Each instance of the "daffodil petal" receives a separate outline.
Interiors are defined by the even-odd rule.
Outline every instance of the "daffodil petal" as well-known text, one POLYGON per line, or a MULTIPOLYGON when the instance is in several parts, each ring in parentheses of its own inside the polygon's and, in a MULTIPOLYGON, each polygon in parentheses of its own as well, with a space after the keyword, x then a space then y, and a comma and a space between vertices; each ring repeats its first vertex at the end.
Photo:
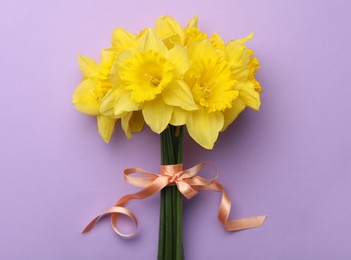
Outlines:
POLYGON ((129 122, 129 126, 130 128, 132 133, 136 133, 141 132, 144 126, 145 122, 141 111, 134 111, 131 117, 129 122))
POLYGON ((102 114, 103 115, 111 117, 114 117, 114 106, 120 96, 121 95, 119 90, 117 89, 111 89, 105 96, 101 102, 100 111, 102 114))
POLYGON ((131 130, 129 126, 129 122, 131 117, 133 113, 134 112, 127 112, 129 113, 124 113, 126 114, 122 117, 121 118, 121 125, 124 132, 127 138, 130 139, 132 137, 131 130))
POLYGON ((240 90, 239 97, 246 105, 255 110, 259 110, 260 104, 260 95, 259 93, 255 91, 254 86, 250 83, 252 82, 247 81, 246 83, 240 85, 240 90))
POLYGON ((169 16, 161 16, 156 22, 154 28, 155 31, 159 36, 162 39, 168 38, 175 35, 178 40, 179 38, 179 42, 176 43, 184 44, 184 32, 182 28, 178 22, 176 20, 169 16))
POLYGON ((226 53, 228 58, 228 62, 232 69, 233 75, 236 80, 240 81, 244 81, 248 78, 249 74, 250 54, 247 48, 243 45, 242 45, 230 43, 226 45, 226 53))
POLYGON ((100 54, 100 59, 101 63, 105 62, 109 62, 112 63, 112 59, 113 61, 116 55, 116 51, 115 48, 106 48, 102 50, 100 54))
POLYGON ((75 90, 73 94, 72 101, 78 111, 79 111, 86 114, 95 116, 100 115, 100 104, 96 98, 93 94, 93 90, 95 87, 95 83, 91 78, 90 80, 89 78, 82 81, 75 90))
POLYGON ((110 81, 113 88, 122 88, 123 84, 123 83, 120 76, 120 72, 124 70, 122 69, 125 67, 127 60, 133 56, 133 52, 129 50, 126 51, 122 52, 118 57, 114 63, 111 69, 110 77, 110 81))
POLYGON ((221 132, 225 131, 230 124, 234 121, 241 112, 245 109, 245 105, 241 102, 237 100, 236 99, 233 103, 231 108, 230 109, 226 109, 223 113, 224 117, 224 124, 222 130, 221 128, 221 132))
POLYGON ((206 109, 201 109, 192 112, 188 114, 187 121, 187 129, 189 134, 196 142, 202 146, 207 149, 212 149, 216 140, 217 140, 219 132, 223 127, 224 121, 224 117, 221 112, 217 112, 209 113, 204 110, 206 109))
POLYGON ((166 105, 163 101, 161 97, 157 97, 155 100, 148 102, 142 110, 143 115, 146 123, 152 130, 153 131, 159 134, 166 128, 170 121, 172 115, 173 109, 171 106, 166 105))
POLYGON ((164 101, 167 105, 180 107, 186 110, 195 110, 198 108, 195 103, 192 96, 191 92, 188 86, 184 81, 179 80, 171 83, 168 87, 163 90, 162 94, 164 101))
POLYGON ((200 41, 196 41, 188 45, 189 55, 191 60, 194 60, 198 58, 207 57, 218 57, 218 54, 216 50, 211 43, 207 40, 202 40, 200 41))
POLYGON ((198 16, 195 16, 191 18, 188 23, 185 27, 184 29, 186 30, 193 27, 197 27, 198 25, 198 16))
POLYGON ((178 126, 185 125, 187 120, 188 111, 182 109, 174 106, 172 116, 170 123, 171 125, 178 126))
POLYGON ((160 54, 164 57, 167 57, 168 51, 166 46, 160 38, 156 35, 154 31, 150 29, 146 29, 146 30, 145 34, 142 35, 138 41, 140 48, 145 52, 149 51, 150 50, 154 51, 160 54))
POLYGON ((120 28, 116 28, 113 32, 113 34, 111 38, 111 42, 113 46, 117 49, 118 52, 129 48, 134 44, 137 37, 135 34, 131 33, 124 29, 120 28))
POLYGON ((247 79, 249 71, 248 67, 249 67, 251 61, 251 57, 254 53, 244 45, 247 41, 252 39, 253 38, 253 34, 251 33, 250 35, 244 38, 236 40, 234 40, 228 43, 225 48, 227 54, 228 60, 229 63, 233 70, 233 74, 234 74, 236 79, 240 81, 247 79))
POLYGON ((232 43, 239 44, 244 44, 248 41, 252 39, 253 39, 254 35, 255 34, 251 33, 249 35, 243 38, 231 41, 232 43))
POLYGON ((129 139, 132 137, 132 133, 134 133, 141 132, 144 126, 144 120, 141 111, 135 111, 133 112, 129 112, 124 115, 121 119, 121 124, 122 128, 124 131, 127 138, 129 139))
POLYGON ((189 61, 187 52, 187 48, 184 46, 179 45, 175 45, 169 52, 168 56, 170 61, 172 61, 174 76, 176 78, 182 78, 189 67, 189 61))
POLYGON ((109 143, 110 140, 113 133, 114 129, 115 122, 116 120, 112 118, 104 116, 97 116, 98 129, 99 133, 103 140, 107 143, 109 143))
POLYGON ((98 66, 96 62, 91 58, 87 56, 78 55, 78 62, 82 73, 85 78, 91 77, 95 75, 98 66))
POLYGON ((130 97, 130 93, 128 92, 126 92, 122 94, 121 95, 117 100, 114 107, 114 113, 116 117, 122 116, 121 115, 125 112, 130 112, 135 111, 141 109, 141 104, 139 103, 134 102, 130 97))

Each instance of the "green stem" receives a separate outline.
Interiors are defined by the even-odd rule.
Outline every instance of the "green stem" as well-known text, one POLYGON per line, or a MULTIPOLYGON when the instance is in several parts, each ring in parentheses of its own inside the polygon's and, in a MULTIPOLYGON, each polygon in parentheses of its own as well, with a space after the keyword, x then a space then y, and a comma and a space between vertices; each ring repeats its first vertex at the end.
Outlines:
MULTIPOLYGON (((182 231, 182 196, 176 186, 166 186, 161 192, 160 221, 159 237, 158 260, 184 260, 183 254, 182 231)), ((178 127, 170 125, 161 133, 161 164, 164 165, 177 164, 182 162, 183 132, 183 127, 178 127)))

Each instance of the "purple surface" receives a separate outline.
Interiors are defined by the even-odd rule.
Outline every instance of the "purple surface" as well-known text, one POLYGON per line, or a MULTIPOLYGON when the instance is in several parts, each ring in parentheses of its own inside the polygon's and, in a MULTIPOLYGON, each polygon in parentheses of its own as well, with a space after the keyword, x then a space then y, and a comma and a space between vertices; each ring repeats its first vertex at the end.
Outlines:
POLYGON ((159 195, 129 205, 139 219, 140 225, 138 236, 129 240, 121 239, 112 232, 108 219, 104 219, 92 232, 84 236, 80 235, 82 228, 97 214, 114 203, 122 195, 139 190, 123 181, 122 172, 125 167, 138 166, 157 171, 159 160, 159 137, 148 130, 128 141, 118 128, 110 144, 106 145, 98 135, 95 120, 76 111, 71 103, 71 96, 81 77, 77 61, 77 53, 97 58, 100 50, 108 45, 113 27, 122 27, 135 32, 146 26, 151 26, 160 15, 170 14, 183 24, 195 14, 199 15, 201 28, 209 33, 218 32, 227 40, 245 36, 253 30, 256 38, 248 45, 254 49, 262 67, 257 76, 263 87, 261 112, 246 111, 219 139, 213 151, 205 151, 187 137, 185 147, 185 165, 190 166, 201 161, 210 161, 221 169, 220 181, 224 184, 233 201, 232 218, 267 214, 268 218, 263 227, 235 233, 226 233, 216 218, 220 195, 216 193, 204 192, 185 204, 184 223, 184 240, 187 259, 243 259, 247 260, 350 259, 351 206, 350 201, 351 165, 350 78, 350 1, 202 1, 198 3, 187 1, 67 1, 37 1, 1 0, 0 5, 0 83, 1 89, 0 162, 0 259, 156 259, 158 227, 159 195))

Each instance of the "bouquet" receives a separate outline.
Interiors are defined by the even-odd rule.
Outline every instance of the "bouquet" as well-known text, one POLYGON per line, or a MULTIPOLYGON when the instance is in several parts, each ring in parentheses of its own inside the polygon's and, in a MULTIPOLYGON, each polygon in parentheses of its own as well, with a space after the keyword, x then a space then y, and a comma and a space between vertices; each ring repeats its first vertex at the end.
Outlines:
POLYGON ((247 106, 257 111, 260 106, 260 84, 255 78, 255 71, 260 67, 257 58, 253 57, 253 51, 244 45, 253 38, 252 34, 244 38, 225 43, 219 34, 215 33, 210 37, 198 28, 198 17, 193 17, 184 28, 175 20, 168 16, 162 16, 156 22, 154 28, 144 29, 137 35, 120 28, 114 30, 111 40, 112 46, 101 51, 100 64, 86 56, 77 56, 83 78, 73 95, 73 103, 80 112, 96 117, 99 134, 105 142, 109 142, 118 120, 127 138, 131 138, 133 133, 141 132, 146 124, 152 131, 160 135, 161 151, 161 160, 160 173, 153 173, 140 168, 129 168, 124 171, 126 182, 144 188, 137 193, 125 195, 113 206, 97 217, 84 229, 84 233, 90 231, 102 216, 111 215, 112 227, 117 234, 125 237, 132 236, 135 232, 124 234, 117 229, 117 222, 120 214, 126 215, 137 225, 137 220, 134 214, 124 206, 131 200, 143 199, 159 192, 161 196, 158 259, 176 260, 184 259, 182 243, 182 202, 183 196, 190 200, 199 190, 209 190, 221 192, 222 197, 217 217, 228 231, 232 231, 261 226, 266 216, 262 216, 233 220, 228 220, 230 209, 230 198, 221 184, 217 182, 218 172, 215 166, 207 163, 200 163, 189 169, 184 170, 182 166, 183 159, 182 154, 184 128, 197 143, 206 149, 212 149, 220 132, 224 131, 247 106), (212 169, 215 174, 214 178, 208 179, 198 175, 204 166, 212 169))

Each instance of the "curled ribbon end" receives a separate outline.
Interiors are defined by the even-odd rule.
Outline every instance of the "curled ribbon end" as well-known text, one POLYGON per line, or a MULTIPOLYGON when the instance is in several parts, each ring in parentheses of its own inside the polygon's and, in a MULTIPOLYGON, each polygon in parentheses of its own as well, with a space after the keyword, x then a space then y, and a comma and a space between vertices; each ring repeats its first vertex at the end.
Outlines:
POLYGON ((81 234, 85 234, 89 232, 92 228, 91 226, 86 226, 88 227, 85 227, 83 231, 82 230, 81 234))
POLYGON ((81 233, 82 234, 88 233, 94 226, 98 220, 98 218, 96 218, 88 224, 81 233))
POLYGON ((241 219, 231 220, 228 221, 224 223, 225 229, 228 231, 237 231, 247 229, 254 228, 262 226, 267 216, 257 216, 255 217, 250 217, 241 219))
POLYGON ((90 231, 86 229, 84 229, 81 233, 82 235, 88 233, 90 231))
MULTIPOLYGON (((260 216, 254 217, 252 219, 252 224, 251 222, 252 227, 259 227, 262 226, 265 221, 267 217, 268 216, 262 215, 264 216, 260 216)), ((251 227, 247 227, 250 228, 251 228, 251 227)))
POLYGON ((261 219, 260 226, 263 225, 263 224, 267 218, 267 217, 268 216, 264 215, 260 217, 261 219))

